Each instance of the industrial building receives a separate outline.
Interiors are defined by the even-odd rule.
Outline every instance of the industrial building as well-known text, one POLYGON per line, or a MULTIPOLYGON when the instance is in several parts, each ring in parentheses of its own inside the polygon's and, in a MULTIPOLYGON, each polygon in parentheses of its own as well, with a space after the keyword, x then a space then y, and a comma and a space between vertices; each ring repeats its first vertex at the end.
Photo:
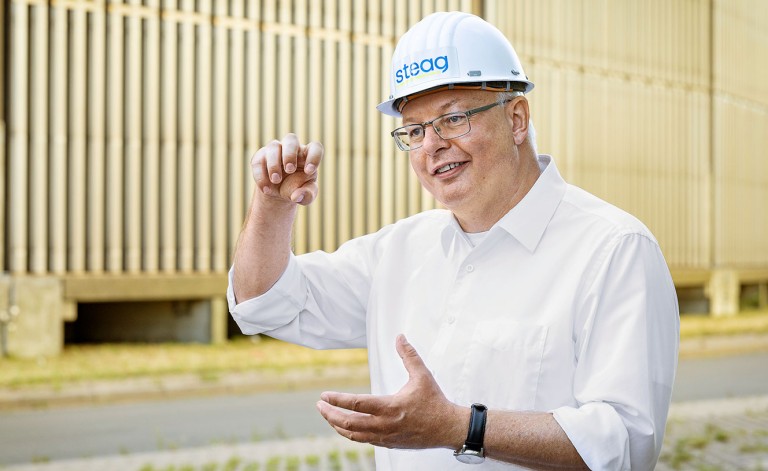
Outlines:
POLYGON ((475 12, 497 26, 509 37, 536 87, 530 98, 540 152, 554 155, 565 179, 638 216, 657 235, 682 299, 698 302, 712 315, 734 315, 746 294, 759 306, 768 306, 768 2, 761 0, 272 0, 12 0, 0 4, 0 343, 4 353, 22 356, 55 355, 70 341, 225 341, 231 331, 224 297, 230 260, 252 191, 249 157, 266 142, 290 132, 325 145, 319 200, 301 211, 295 226, 294 251, 334 250, 340 243, 436 205, 410 170, 408 159, 388 136, 397 121, 374 110, 388 92, 387 66, 399 35, 426 14, 443 9, 475 12))

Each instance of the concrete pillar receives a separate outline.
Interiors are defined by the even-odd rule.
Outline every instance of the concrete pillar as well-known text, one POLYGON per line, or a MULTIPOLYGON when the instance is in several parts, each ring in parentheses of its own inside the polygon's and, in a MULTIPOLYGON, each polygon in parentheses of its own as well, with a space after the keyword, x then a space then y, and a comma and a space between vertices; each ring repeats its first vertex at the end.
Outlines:
POLYGON ((8 353, 8 330, 14 313, 11 309, 10 290, 11 281, 9 276, 4 275, 0 275, 0 356, 6 356, 8 353))
POLYGON ((216 297, 210 299, 210 326, 211 330, 210 337, 211 344, 218 344, 225 343, 227 339, 228 316, 229 316, 227 303, 225 297, 216 297))
POLYGON ((758 307, 761 311, 768 308, 768 282, 762 282, 758 284, 758 307))
POLYGON ((715 317, 736 315, 739 311, 740 291, 740 285, 738 273, 734 270, 718 270, 713 271, 710 279, 705 291, 710 300, 710 314, 715 317))
POLYGON ((61 283, 57 278, 35 277, 18 277, 10 280, 4 305, 12 314, 11 319, 6 328, 7 350, 9 355, 20 357, 57 356, 63 350, 63 323, 62 316, 63 304, 61 283))

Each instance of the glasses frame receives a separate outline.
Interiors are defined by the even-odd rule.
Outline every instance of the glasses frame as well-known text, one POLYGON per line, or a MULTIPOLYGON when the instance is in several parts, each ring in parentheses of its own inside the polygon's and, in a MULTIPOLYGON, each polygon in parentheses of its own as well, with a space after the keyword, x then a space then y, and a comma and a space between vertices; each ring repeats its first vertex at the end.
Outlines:
POLYGON ((401 130, 415 126, 420 126, 426 137, 426 127, 431 126, 437 135, 446 140, 455 139, 467 135, 471 130, 471 122, 469 117, 507 103, 513 99, 508 97, 507 99, 501 100, 476 108, 465 111, 452 112, 441 115, 427 122, 410 124, 396 128, 390 133, 395 141, 398 148, 402 151, 409 151, 417 149, 423 146, 423 142, 416 146, 405 145, 396 135, 401 130), (448 138, 444 137, 439 130, 435 127, 433 123, 446 117, 461 114, 465 115, 467 119, 467 131, 459 135, 448 138))

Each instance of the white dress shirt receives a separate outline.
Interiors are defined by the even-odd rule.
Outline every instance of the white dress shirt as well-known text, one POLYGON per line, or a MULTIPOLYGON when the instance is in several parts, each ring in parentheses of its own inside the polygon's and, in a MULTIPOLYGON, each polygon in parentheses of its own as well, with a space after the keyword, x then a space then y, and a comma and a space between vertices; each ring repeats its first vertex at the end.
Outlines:
MULTIPOLYGON (((230 280, 228 299, 231 313, 244 333, 266 335, 315 348, 368 347, 372 394, 394 394, 407 382, 407 374, 395 349, 395 337, 403 332, 425 361, 448 399, 465 407, 476 401, 492 409, 551 411, 588 466, 594 470, 652 470, 660 452, 677 360, 679 325, 677 298, 669 271, 654 236, 636 218, 563 180, 550 156, 538 157, 542 173, 525 198, 491 228, 477 246, 473 246, 450 212, 443 210, 426 211, 344 244, 334 253, 317 252, 291 257, 283 275, 265 295, 236 304, 230 280)), ((465 470, 518 469, 492 460, 467 468, 444 449, 410 451, 376 448, 377 470, 465 470)))

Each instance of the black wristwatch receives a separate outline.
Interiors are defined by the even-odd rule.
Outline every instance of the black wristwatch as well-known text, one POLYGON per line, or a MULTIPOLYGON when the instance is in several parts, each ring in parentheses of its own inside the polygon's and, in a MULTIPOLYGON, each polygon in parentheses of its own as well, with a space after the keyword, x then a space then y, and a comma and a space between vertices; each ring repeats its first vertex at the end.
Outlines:
POLYGON ((467 438, 463 447, 459 450, 454 451, 454 455, 459 462, 470 464, 481 464, 485 459, 484 444, 484 437, 487 414, 487 406, 475 403, 471 407, 471 413, 467 438))

